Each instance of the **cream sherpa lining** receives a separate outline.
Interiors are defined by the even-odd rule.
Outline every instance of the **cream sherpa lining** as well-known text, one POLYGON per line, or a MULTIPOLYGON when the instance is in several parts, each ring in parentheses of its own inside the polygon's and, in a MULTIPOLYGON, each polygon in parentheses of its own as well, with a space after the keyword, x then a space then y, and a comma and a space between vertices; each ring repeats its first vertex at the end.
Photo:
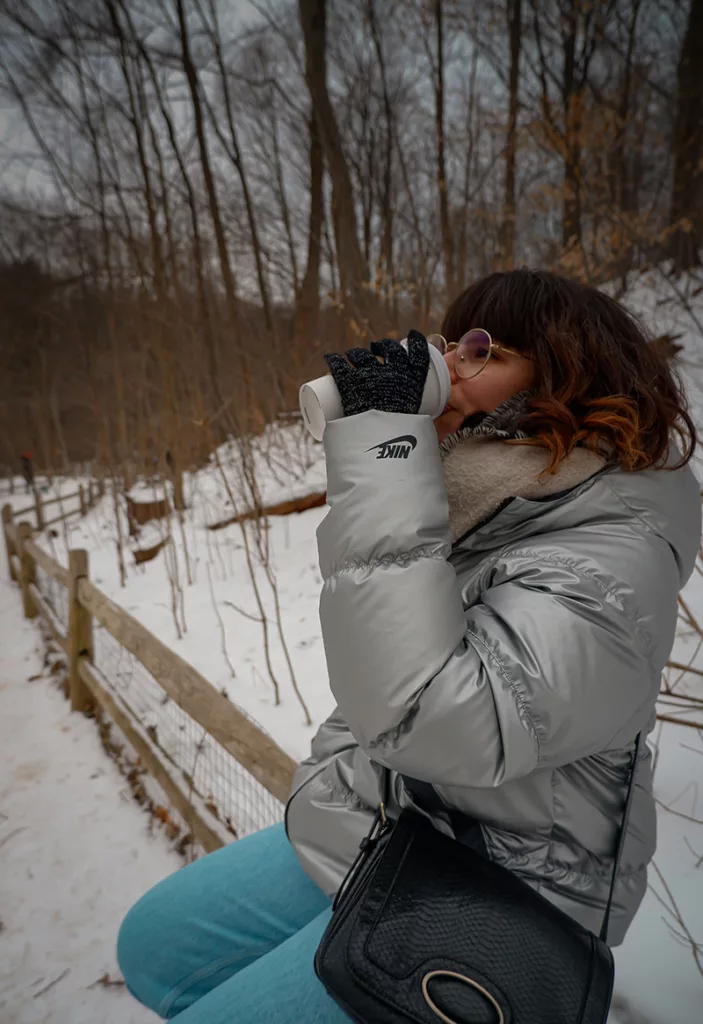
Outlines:
POLYGON ((507 438, 527 436, 519 428, 519 421, 529 398, 529 393, 523 392, 510 399, 473 428, 466 428, 447 438, 441 445, 444 477, 449 503, 452 543, 477 524, 488 518, 504 501, 512 497, 540 499, 574 488, 600 470, 607 463, 604 458, 584 448, 575 448, 562 462, 557 473, 539 476, 550 465, 551 453, 545 448, 505 443, 507 438))

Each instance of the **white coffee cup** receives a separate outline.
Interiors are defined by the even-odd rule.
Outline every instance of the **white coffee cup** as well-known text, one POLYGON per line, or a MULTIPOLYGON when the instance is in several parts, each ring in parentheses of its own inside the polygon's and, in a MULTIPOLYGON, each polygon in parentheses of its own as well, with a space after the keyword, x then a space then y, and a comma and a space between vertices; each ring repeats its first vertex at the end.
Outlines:
MULTIPOLYGON (((299 403, 305 425, 315 440, 321 440, 327 422, 342 417, 344 413, 340 395, 332 375, 328 374, 310 382, 303 384, 299 393, 299 403)), ((434 419, 441 415, 448 403, 451 385, 449 371, 443 357, 437 348, 430 344, 428 348, 430 357, 430 363, 419 412, 434 419)), ((407 349, 407 337, 399 343, 407 349)))

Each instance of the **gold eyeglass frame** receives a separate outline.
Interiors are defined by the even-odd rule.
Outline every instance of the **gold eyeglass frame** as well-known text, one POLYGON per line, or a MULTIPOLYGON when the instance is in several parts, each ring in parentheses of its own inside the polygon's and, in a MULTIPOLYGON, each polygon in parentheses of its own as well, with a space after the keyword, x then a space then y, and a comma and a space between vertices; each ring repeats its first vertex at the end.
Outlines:
POLYGON ((494 340, 489 332, 482 328, 473 328, 460 337, 459 342, 448 343, 442 334, 430 334, 426 340, 444 354, 458 349, 464 339, 471 333, 480 332, 487 337, 489 344, 489 351, 485 361, 478 371, 467 376, 461 372, 461 358, 455 366, 457 375, 466 380, 475 378, 482 372, 488 364, 494 351, 500 351, 523 358, 530 359, 528 355, 494 340), (441 339, 442 348, 434 342, 429 339, 441 339))

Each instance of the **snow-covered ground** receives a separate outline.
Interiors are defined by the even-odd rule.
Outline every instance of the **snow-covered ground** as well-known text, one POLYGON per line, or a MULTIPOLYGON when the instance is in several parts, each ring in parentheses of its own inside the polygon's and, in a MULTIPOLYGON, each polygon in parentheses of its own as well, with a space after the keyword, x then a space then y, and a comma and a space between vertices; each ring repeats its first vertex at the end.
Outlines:
POLYGON ((9 583, 4 568, 0 586, 0 1021, 4 1024, 146 1024, 156 1018, 133 1000, 121 985, 101 985, 100 978, 119 979, 114 950, 118 924, 128 908, 146 889, 184 863, 158 831, 150 835, 150 820, 133 800, 127 784, 103 750, 93 721, 72 712, 54 680, 42 672, 43 644, 37 624, 24 621, 17 588, 9 583))
MULTIPOLYGON (((71 714, 50 680, 26 680, 37 671, 38 629, 20 621, 20 594, 6 587, 0 593, 0 704, 2 745, 0 759, 0 829, 0 891, 12 890, 4 904, 16 912, 0 911, 6 930, 0 934, 0 1022, 6 1024, 4 998, 11 1009, 7 1024, 143 1021, 124 993, 115 988, 84 988, 106 972, 114 973, 113 939, 120 914, 139 893, 179 863, 161 834, 148 836, 148 819, 129 801, 127 788, 101 750, 92 722, 71 714), (56 883, 57 917, 44 920, 45 891, 8 858, 31 861, 24 846, 31 834, 13 832, 30 817, 48 850, 63 851, 54 863, 41 864, 56 883), (13 777, 24 762, 45 764, 34 778, 13 777), (95 888, 76 886, 80 899, 68 895, 79 863, 78 880, 96 877, 95 888), (72 969, 44 995, 33 999, 35 989, 51 981, 68 966, 72 969), (102 898, 99 881, 104 878, 119 879, 102 898), (77 829, 75 816, 88 807, 77 829)), ((187 510, 182 529, 177 522, 145 526, 137 543, 144 548, 170 535, 168 547, 145 566, 137 566, 126 549, 127 585, 120 586, 113 504, 109 494, 85 517, 57 527, 55 536, 44 535, 41 542, 65 565, 67 546, 88 548, 92 580, 260 723, 295 759, 306 755, 313 732, 332 707, 318 620, 319 575, 314 534, 325 508, 268 520, 269 562, 276 576, 283 629, 295 675, 314 722, 306 726, 275 621, 275 598, 250 525, 245 536, 237 524, 212 532, 206 526, 220 521, 247 506, 238 447, 226 444, 218 451, 218 463, 185 478, 187 510), (245 539, 253 555, 254 575, 269 624, 271 668, 281 688, 278 706, 265 658, 263 633, 246 555, 245 539)), ((659 847, 648 895, 624 947, 617 952, 618 975, 615 1017, 619 1024, 700 1024, 703 1019, 703 979, 680 931, 666 886, 694 939, 703 944, 703 802, 703 733, 667 723, 652 735, 659 749, 656 778, 659 807, 659 847)), ((703 421, 703 298, 693 282, 667 282, 657 271, 636 281, 626 301, 655 331, 680 334, 685 350, 683 366, 698 422, 703 421)), ((272 428, 255 444, 256 477, 266 505, 325 489, 323 450, 294 427, 272 428)), ((158 702, 149 703, 130 676, 128 697, 148 725, 165 733, 158 702)), ((698 636, 681 634, 673 656, 703 669, 698 636)), ((696 573, 684 595, 696 614, 703 620, 703 578, 696 573)), ((703 698, 703 686, 690 675, 677 686, 703 698)), ((164 489, 143 487, 133 492, 136 498, 162 497, 164 489)), ((19 508, 29 504, 23 494, 0 498, 19 508)), ((197 740, 180 740, 187 761, 197 740)), ((75 481, 60 482, 63 493, 76 491, 75 481)), ((127 537, 127 521, 122 509, 122 533, 127 537)))

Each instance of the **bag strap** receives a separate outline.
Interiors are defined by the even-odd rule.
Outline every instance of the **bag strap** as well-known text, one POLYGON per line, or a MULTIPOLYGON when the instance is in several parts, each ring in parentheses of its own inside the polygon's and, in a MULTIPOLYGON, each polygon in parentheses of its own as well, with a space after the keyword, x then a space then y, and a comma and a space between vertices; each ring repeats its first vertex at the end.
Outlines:
POLYGON ((457 841, 473 850, 485 859, 490 859, 481 828, 480 823, 468 815, 446 806, 430 783, 402 775, 405 786, 411 794, 416 804, 426 811, 433 812, 441 812, 447 815, 452 826, 457 841))
MULTIPOLYGON (((402 774, 403 782, 410 793, 423 810, 434 811, 442 811, 448 814, 458 840, 487 856, 485 845, 482 850, 477 844, 476 823, 470 816, 447 808, 431 784, 402 774)), ((627 793, 614 861, 607 903, 599 937, 606 943, 616 882, 627 833, 635 786, 635 779, 642 741, 642 733, 638 733, 636 740, 627 793)), ((384 767, 382 784, 383 796, 383 804, 387 806, 390 781, 390 771, 384 767)))

